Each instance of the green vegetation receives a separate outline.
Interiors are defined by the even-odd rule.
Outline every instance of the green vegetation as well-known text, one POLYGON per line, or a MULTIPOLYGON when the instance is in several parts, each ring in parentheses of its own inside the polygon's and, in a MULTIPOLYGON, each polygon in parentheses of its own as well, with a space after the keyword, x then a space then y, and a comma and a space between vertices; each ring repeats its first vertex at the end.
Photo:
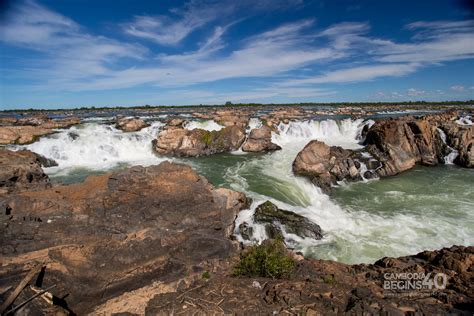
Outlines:
POLYGON ((214 133, 213 135, 212 131, 205 131, 202 135, 202 141, 208 146, 210 146, 214 138, 214 133))
POLYGON ((210 278, 210 273, 207 271, 206 271, 202 274, 202 278, 207 280, 208 279, 210 278))
POLYGON ((334 275, 328 275, 323 278, 322 279, 324 283, 331 285, 335 284, 335 279, 334 275))
POLYGON ((465 106, 474 104, 474 100, 468 100, 466 101, 447 101, 435 102, 421 101, 399 102, 336 102, 318 103, 314 102, 298 103, 265 104, 259 103, 240 103, 234 104, 227 101, 225 105, 220 104, 206 105, 155 105, 129 106, 85 107, 85 106, 76 108, 38 109, 28 108, 30 109, 20 109, 4 110, 0 112, 48 112, 65 111, 76 112, 99 111, 134 110, 172 109, 177 108, 181 109, 197 107, 213 108, 216 107, 255 107, 300 106, 316 106, 314 107, 335 106, 374 107, 393 106, 408 107, 412 106, 435 105, 442 105, 465 106))
POLYGON ((295 266, 295 262, 291 257, 286 248, 282 240, 278 239, 268 240, 260 245, 255 245, 244 251, 241 255, 239 263, 234 268, 233 275, 236 276, 261 277, 269 277, 274 279, 290 277, 295 266))

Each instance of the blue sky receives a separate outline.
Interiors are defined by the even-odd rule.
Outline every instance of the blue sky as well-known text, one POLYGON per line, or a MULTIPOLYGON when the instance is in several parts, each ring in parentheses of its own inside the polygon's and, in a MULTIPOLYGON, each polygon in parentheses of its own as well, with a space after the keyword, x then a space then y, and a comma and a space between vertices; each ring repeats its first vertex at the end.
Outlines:
POLYGON ((84 106, 218 104, 228 101, 235 103, 256 102, 260 103, 372 101, 391 102, 414 100, 440 101, 474 99, 474 21, 471 9, 460 4, 470 1, 392 1, 266 0, 216 1, 200 0, 186 1, 70 0, 16 1, 2 1, 0 19, 0 108, 62 108, 84 106))

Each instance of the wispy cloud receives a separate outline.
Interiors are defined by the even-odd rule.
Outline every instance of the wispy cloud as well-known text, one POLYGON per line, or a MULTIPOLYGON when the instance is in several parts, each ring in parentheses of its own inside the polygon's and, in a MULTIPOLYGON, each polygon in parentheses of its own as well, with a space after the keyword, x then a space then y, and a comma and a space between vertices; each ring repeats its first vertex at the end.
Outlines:
MULTIPOLYGON (((34 77, 39 88, 69 91, 101 90, 127 88, 143 85, 173 90, 201 91, 200 98, 229 99, 236 101, 278 97, 289 98, 293 95, 315 97, 335 93, 334 89, 326 88, 325 84, 350 83, 368 81, 382 78, 406 76, 426 67, 461 59, 474 58, 473 32, 473 21, 420 21, 406 25, 405 29, 414 34, 409 40, 402 42, 371 36, 370 22, 344 22, 324 27, 319 26, 316 19, 302 19, 265 29, 259 29, 247 37, 229 39, 227 35, 240 26, 243 19, 234 13, 243 8, 252 8, 253 12, 301 4, 299 0, 262 1, 257 3, 249 0, 242 1, 206 2, 195 0, 180 8, 172 10, 166 15, 155 16, 145 15, 133 17, 130 23, 122 25, 124 31, 131 36, 124 41, 93 34, 72 20, 33 1, 18 2, 6 19, 0 21, 0 40, 6 45, 15 45, 38 52, 35 57, 24 61, 25 76, 34 77), (258 86, 246 91, 219 94, 195 89, 194 85, 234 78, 260 78, 258 86), (175 45, 188 39, 191 33, 201 28, 205 30, 199 39, 178 53, 166 54, 156 45, 146 46, 148 41, 165 45, 175 45), (137 38, 144 39, 143 44, 136 44, 137 38)), ((424 91, 413 88, 403 92, 404 96, 414 97, 421 96, 424 91)))
POLYGON ((461 85, 455 85, 451 87, 451 90, 458 92, 463 92, 465 91, 465 87, 461 85))
POLYGON ((43 79, 48 78, 76 79, 105 74, 108 70, 107 65, 114 62, 119 58, 140 58, 145 48, 121 42, 100 36, 96 36, 89 34, 76 23, 70 19, 54 12, 32 1, 25 1, 15 5, 4 20, 0 21, 0 41, 10 45, 15 45, 34 50, 40 53, 35 59, 37 65, 30 65, 27 69, 30 75, 39 73, 43 79))

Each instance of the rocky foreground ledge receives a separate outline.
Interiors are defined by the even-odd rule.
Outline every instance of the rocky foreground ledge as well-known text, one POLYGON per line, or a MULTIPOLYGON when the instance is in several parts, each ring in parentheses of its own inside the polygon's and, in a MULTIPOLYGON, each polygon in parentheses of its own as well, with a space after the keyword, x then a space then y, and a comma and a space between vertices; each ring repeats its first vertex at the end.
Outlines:
MULTIPOLYGON (((285 254, 294 263, 294 269, 284 280, 267 277, 233 276, 235 266, 243 252, 231 235, 238 211, 248 207, 249 200, 241 193, 212 186, 188 166, 166 162, 157 166, 132 168, 99 176, 91 176, 78 185, 52 186, 40 179, 25 186, 19 183, 0 193, 0 231, 2 260, 0 270, 0 301, 4 301, 30 270, 40 264, 45 267, 34 285, 26 287, 14 304, 24 301, 41 288, 55 287, 49 291, 55 297, 53 306, 41 298, 35 299, 22 310, 24 314, 42 315, 75 313, 80 315, 89 313, 96 314, 128 313, 133 314, 196 314, 288 313, 292 314, 383 313, 402 315, 413 313, 436 314, 471 314, 474 302, 473 277, 474 247, 454 247, 401 258, 385 258, 372 265, 347 265, 331 261, 305 259, 292 253, 285 254), (384 289, 386 281, 397 281, 396 273, 441 274, 446 275, 446 288, 404 291, 396 288, 384 289)), ((3 149, 3 154, 12 165, 22 165, 23 156, 29 156, 35 169, 38 162, 33 154, 25 152, 21 156, 3 149)), ((0 187, 4 188, 6 183, 5 176, 0 181, 0 187)), ((27 176, 16 181, 29 181, 27 176)))

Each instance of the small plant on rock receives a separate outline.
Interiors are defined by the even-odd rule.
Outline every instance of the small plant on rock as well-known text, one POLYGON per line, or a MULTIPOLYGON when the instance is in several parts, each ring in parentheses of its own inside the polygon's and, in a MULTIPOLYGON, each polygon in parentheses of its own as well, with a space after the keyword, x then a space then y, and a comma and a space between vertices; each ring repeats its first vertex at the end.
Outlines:
POLYGON ((274 279, 285 278, 289 278, 295 266, 295 262, 287 250, 282 240, 281 239, 265 240, 261 245, 252 246, 245 250, 241 255, 239 263, 234 268, 233 275, 236 276, 261 277, 269 277, 274 279))

